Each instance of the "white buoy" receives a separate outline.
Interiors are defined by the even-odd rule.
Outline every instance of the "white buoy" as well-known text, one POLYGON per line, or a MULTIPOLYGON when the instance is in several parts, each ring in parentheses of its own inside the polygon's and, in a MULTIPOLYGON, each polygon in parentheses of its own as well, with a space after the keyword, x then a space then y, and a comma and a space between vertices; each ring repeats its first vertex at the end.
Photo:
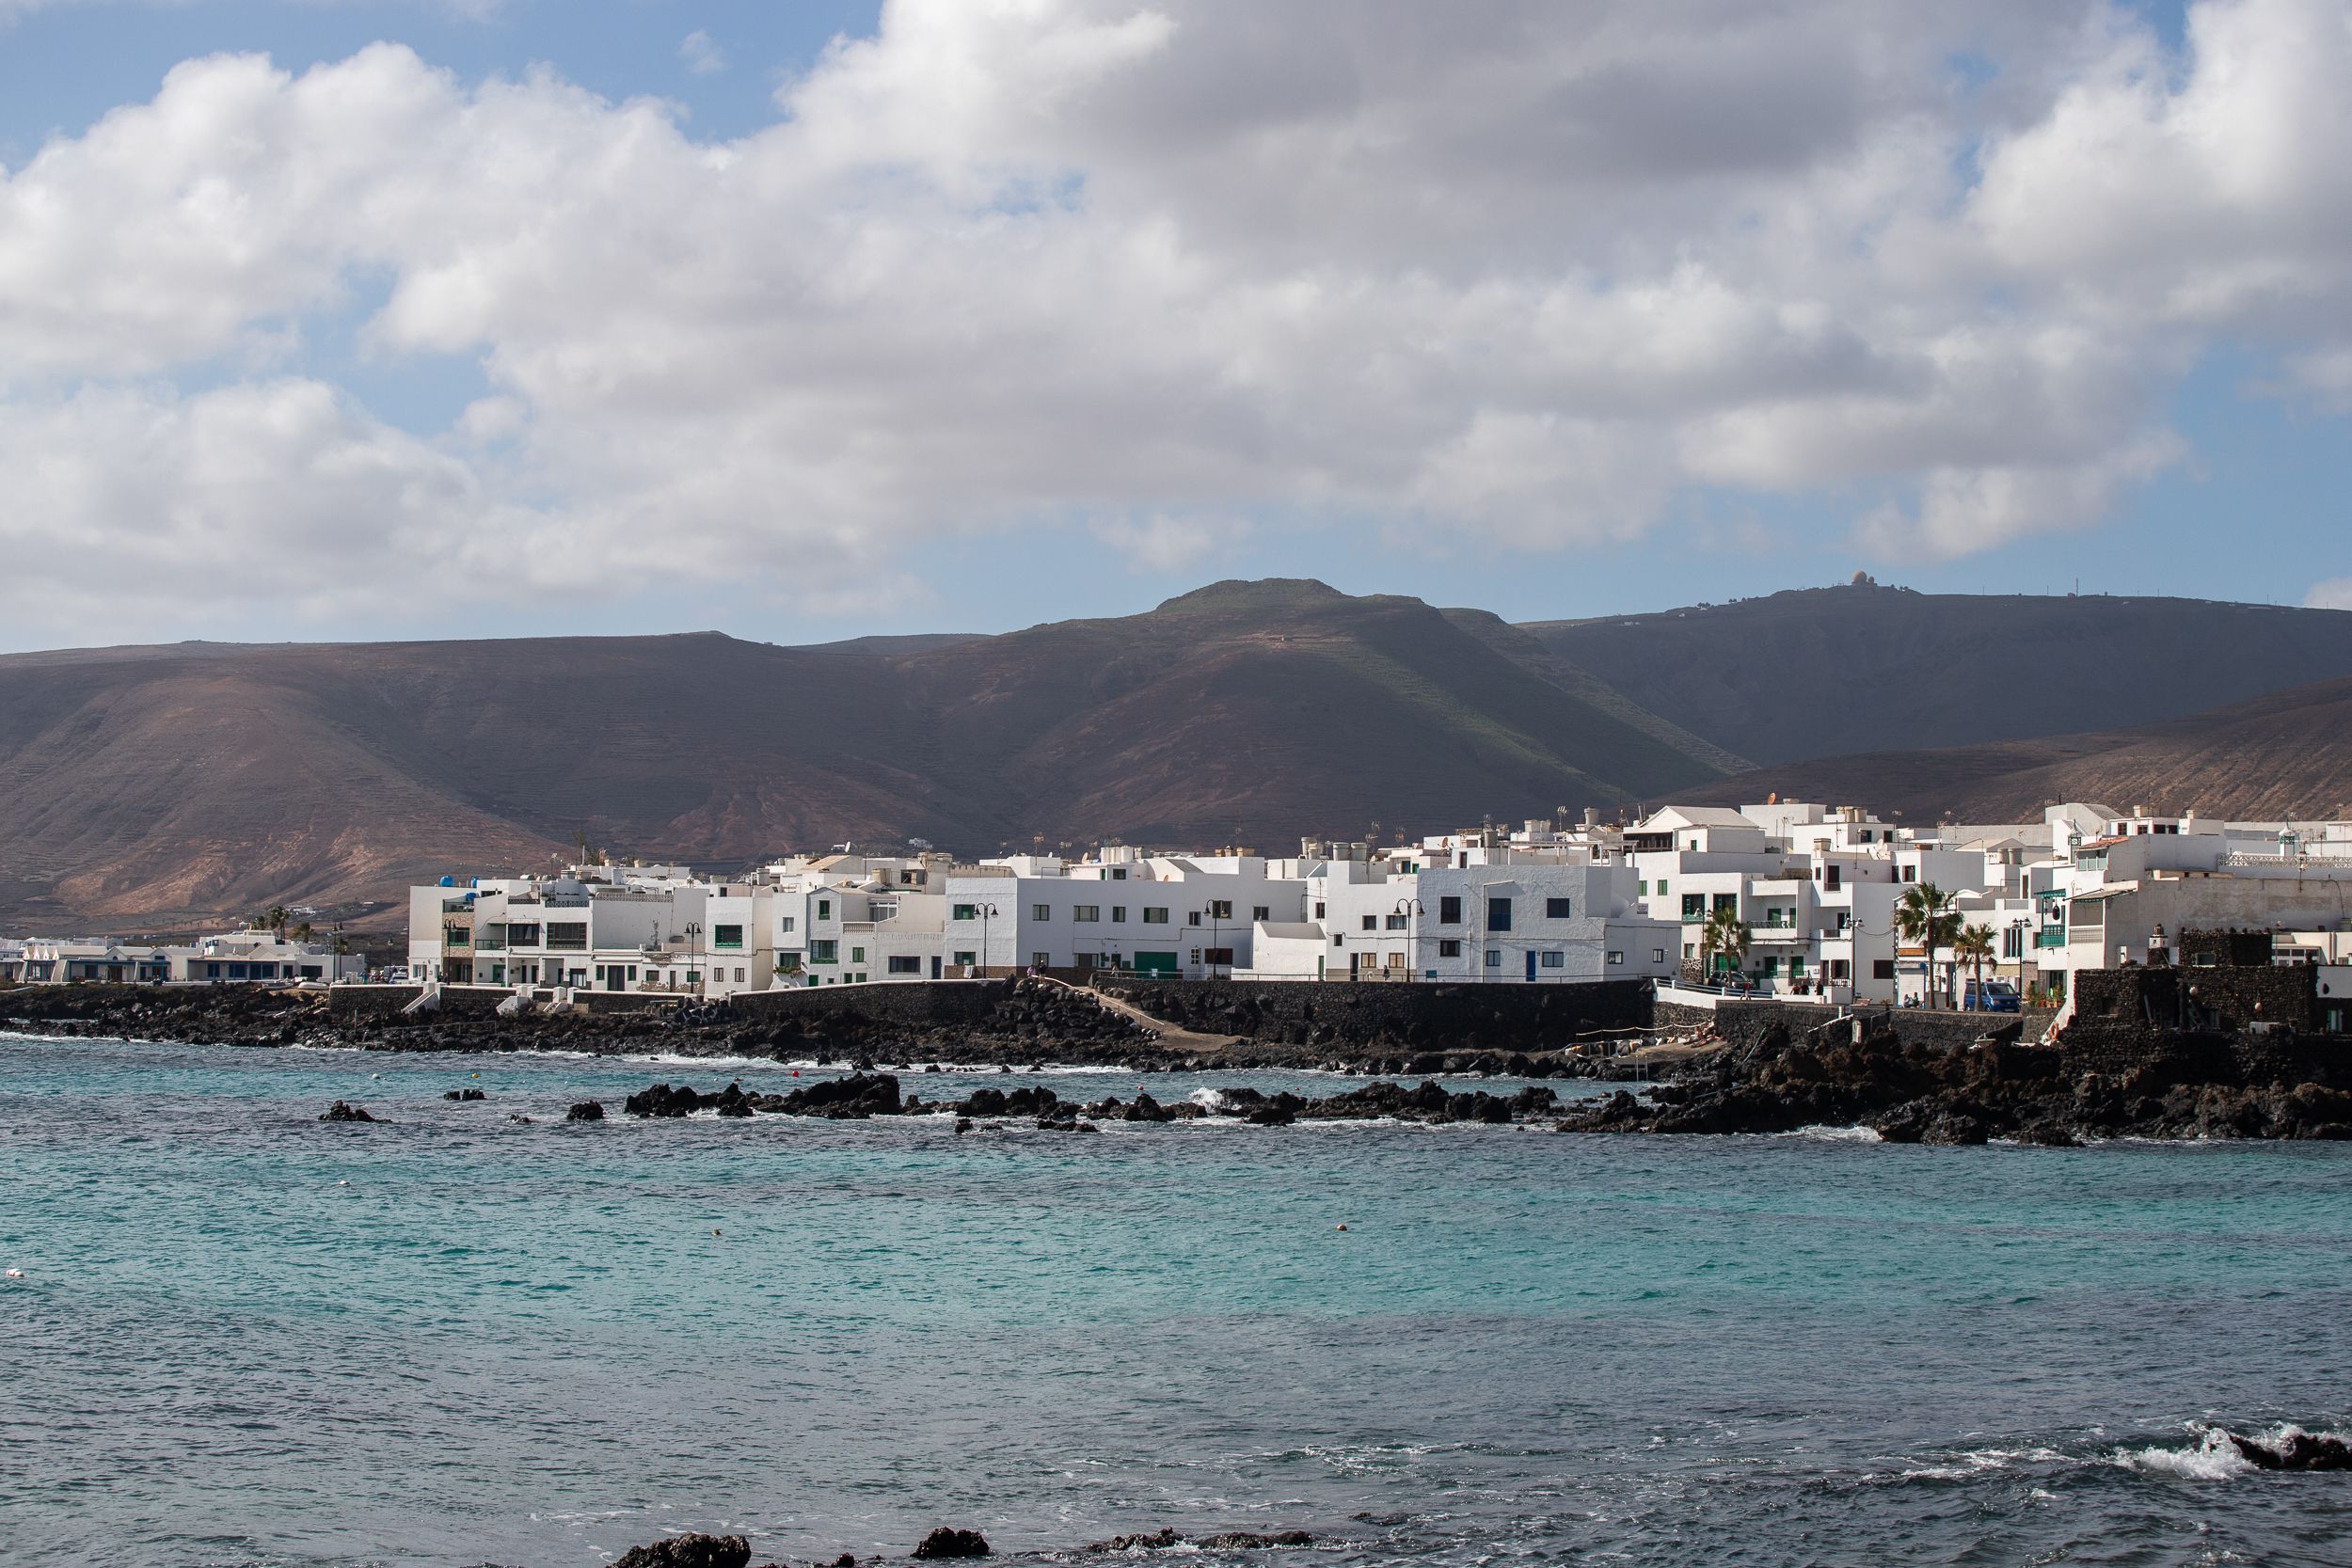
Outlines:
POLYGON ((23 1278, 22 1271, 11 1266, 5 1271, 5 1278, 11 1280, 15 1280, 23 1278))

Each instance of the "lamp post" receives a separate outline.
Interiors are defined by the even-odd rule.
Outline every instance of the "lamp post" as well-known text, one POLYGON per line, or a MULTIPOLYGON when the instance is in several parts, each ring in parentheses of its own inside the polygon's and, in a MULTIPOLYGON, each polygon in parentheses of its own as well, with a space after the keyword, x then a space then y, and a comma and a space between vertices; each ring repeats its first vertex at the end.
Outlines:
POLYGON ((983 944, 980 953, 980 977, 985 979, 991 958, 989 940, 989 926, 991 919, 999 912, 995 905, 984 902, 978 908, 983 927, 983 944))
POLYGON ((706 993, 705 980, 696 957, 698 938, 703 928, 700 922, 688 922, 683 928, 690 943, 690 961, 689 974, 694 983, 698 999, 706 993))
POLYGON ((1406 981, 1411 981, 1415 976, 1418 960, 1418 920, 1423 912, 1422 904, 1417 898, 1407 897, 1397 901, 1393 912, 1406 919, 1407 948, 1406 981))

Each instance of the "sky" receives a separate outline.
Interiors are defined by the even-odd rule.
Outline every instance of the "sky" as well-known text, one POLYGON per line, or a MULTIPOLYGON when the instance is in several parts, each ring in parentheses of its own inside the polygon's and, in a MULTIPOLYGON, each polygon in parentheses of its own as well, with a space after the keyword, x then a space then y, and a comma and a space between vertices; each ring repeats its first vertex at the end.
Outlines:
POLYGON ((1934 592, 2164 594, 2352 609, 2344 499, 2352 459, 2352 10, 2338 0, 2003 0, 1940 8, 1858 0, 0 0, 0 649, 205 639, 268 641, 706 630, 783 643, 1128 613, 1221 577, 1296 576, 1538 620, 1661 609, 1873 576, 1934 592))

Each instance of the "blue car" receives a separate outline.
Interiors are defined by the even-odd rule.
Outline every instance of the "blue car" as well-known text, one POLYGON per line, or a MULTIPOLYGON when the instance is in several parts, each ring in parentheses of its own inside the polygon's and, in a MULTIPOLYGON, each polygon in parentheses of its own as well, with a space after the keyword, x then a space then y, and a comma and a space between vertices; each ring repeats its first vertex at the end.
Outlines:
POLYGON ((1963 982, 1961 1006, 1963 1010, 1978 1010, 2000 1013, 2015 1013, 2022 1011, 2022 999, 2014 986, 2008 982, 1996 979, 1981 981, 1970 979, 1963 982))

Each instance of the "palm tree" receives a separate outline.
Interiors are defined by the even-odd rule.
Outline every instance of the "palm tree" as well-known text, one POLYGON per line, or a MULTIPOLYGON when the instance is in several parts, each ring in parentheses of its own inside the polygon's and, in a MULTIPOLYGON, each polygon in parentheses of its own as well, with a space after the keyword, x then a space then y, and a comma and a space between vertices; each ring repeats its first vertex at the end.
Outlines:
POLYGON ((1926 980, 1922 999, 1933 994, 1934 961, 1936 949, 1951 945, 1959 934, 1961 917, 1954 911, 1955 896, 1943 892, 1931 883, 1920 882, 1908 887, 1895 909, 1896 930, 1906 940, 1920 943, 1923 947, 1926 980))
POLYGON ((306 944, 312 941, 315 929, 308 920, 296 924, 292 929, 292 938, 295 942, 306 944))
POLYGON ((1716 909, 1708 918, 1699 932, 1703 970, 1710 978, 1716 971, 1714 958, 1726 956, 1731 960, 1727 967, 1737 972, 1749 948, 1752 936, 1750 926, 1739 919, 1736 909, 1726 906, 1716 909))
POLYGON ((1971 972, 1973 988, 1980 1006, 1984 1001, 1983 972, 1985 965, 1994 960, 1995 952, 1994 934, 1990 927, 1981 924, 1966 927, 1960 930, 1953 942, 1952 948, 1956 961, 1967 964, 1971 972))
POLYGON ((266 912, 264 917, 266 927, 282 942, 290 916, 286 908, 281 905, 273 905, 266 912))

